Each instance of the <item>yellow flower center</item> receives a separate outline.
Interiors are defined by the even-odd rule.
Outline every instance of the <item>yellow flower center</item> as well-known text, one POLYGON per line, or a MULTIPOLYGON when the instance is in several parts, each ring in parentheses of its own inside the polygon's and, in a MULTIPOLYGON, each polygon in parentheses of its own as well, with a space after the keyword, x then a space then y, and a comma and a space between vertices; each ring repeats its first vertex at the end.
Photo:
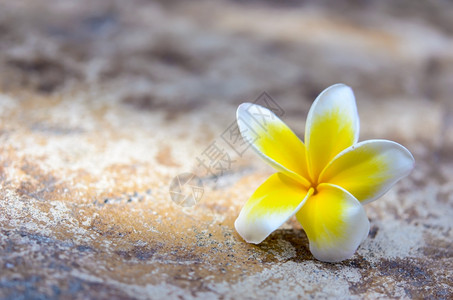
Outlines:
POLYGON ((309 189, 313 189, 314 191, 313 190, 313 195, 317 194, 318 191, 317 188, 320 183, 319 180, 319 178, 317 178, 314 180, 310 178, 308 181, 310 182, 310 186, 309 189))

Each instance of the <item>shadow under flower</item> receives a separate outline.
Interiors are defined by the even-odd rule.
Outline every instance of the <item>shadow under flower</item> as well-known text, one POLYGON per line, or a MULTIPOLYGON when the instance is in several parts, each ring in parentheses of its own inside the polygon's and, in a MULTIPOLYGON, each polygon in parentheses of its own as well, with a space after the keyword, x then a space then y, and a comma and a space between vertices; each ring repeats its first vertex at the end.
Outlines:
POLYGON ((309 250, 309 241, 304 231, 298 228, 294 229, 278 229, 271 234, 261 243, 257 247, 266 252, 271 256, 271 261, 280 262, 285 262, 290 261, 298 263, 309 260, 315 260, 309 250))

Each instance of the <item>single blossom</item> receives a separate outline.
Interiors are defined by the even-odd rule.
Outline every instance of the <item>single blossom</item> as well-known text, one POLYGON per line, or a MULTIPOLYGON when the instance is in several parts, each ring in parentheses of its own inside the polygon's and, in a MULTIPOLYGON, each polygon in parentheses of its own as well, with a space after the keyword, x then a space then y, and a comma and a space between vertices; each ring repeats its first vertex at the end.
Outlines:
POLYGON ((242 209, 235 223, 236 230, 247 242, 258 244, 295 214, 308 237, 311 254, 319 260, 329 262, 338 262, 352 257, 360 244, 368 235, 370 224, 362 205, 377 199, 390 189, 396 182, 410 173, 414 166, 414 158, 408 150, 398 143, 386 140, 369 140, 358 143, 359 129, 359 120, 354 95, 350 87, 343 84, 336 84, 323 91, 312 104, 306 122, 304 144, 272 111, 259 105, 248 103, 241 104, 237 111, 237 119, 240 132, 262 159, 275 168, 278 172, 270 176, 253 194, 242 209))

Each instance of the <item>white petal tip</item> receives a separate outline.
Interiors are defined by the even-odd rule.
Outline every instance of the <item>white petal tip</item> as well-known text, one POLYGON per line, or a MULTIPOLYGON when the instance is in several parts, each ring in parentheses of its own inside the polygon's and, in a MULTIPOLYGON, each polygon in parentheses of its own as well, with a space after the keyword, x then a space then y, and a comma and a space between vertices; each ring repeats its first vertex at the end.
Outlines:
POLYGON ((261 243, 267 236, 266 233, 264 233, 258 230, 259 231, 254 231, 250 230, 250 226, 249 226, 238 217, 235 222, 234 224, 235 228, 238 233, 247 243, 257 244, 261 243))
POLYGON ((324 90, 324 92, 323 90, 319 96, 319 97, 324 96, 327 94, 334 92, 339 94, 335 95, 338 97, 342 97, 355 99, 353 91, 351 87, 345 84, 341 83, 337 83, 337 84, 332 85, 324 90))
POLYGON ((324 262, 333 263, 337 263, 352 258, 356 250, 356 248, 354 251, 342 252, 339 251, 334 254, 328 253, 323 253, 318 250, 319 249, 314 249, 310 246, 310 250, 315 258, 320 261, 324 262))

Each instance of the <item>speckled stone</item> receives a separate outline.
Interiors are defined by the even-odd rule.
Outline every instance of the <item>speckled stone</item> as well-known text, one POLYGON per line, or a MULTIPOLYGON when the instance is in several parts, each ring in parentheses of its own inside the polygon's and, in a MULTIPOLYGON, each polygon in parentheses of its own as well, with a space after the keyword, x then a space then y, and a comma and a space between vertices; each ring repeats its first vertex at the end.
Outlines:
POLYGON ((389 1, 339 1, 334 4, 308 4, 303 1, 285 1, 278 7, 270 2, 244 1, 88 1, 27 0, 0 3, 0 299, 253 299, 341 298, 346 299, 430 298, 452 299, 453 155, 453 5, 447 2, 416 4, 406 0, 404 9, 389 1), (361 122, 361 139, 386 138, 402 143, 415 155, 416 169, 380 199, 365 207, 371 223, 371 232, 352 259, 334 265, 314 260, 308 249, 308 239, 296 220, 290 220, 259 245, 245 244, 232 225, 246 199, 273 171, 248 150, 239 154, 227 144, 228 129, 234 124, 236 107, 242 102, 253 101, 265 90, 283 110, 283 119, 302 137, 306 115, 312 101, 321 90, 337 81, 346 83, 355 89, 361 122), (171 180, 181 173, 194 173, 204 192, 193 206, 184 207, 172 201, 169 189, 171 180), (230 159, 224 171, 211 172, 198 162, 214 144, 230 159))

